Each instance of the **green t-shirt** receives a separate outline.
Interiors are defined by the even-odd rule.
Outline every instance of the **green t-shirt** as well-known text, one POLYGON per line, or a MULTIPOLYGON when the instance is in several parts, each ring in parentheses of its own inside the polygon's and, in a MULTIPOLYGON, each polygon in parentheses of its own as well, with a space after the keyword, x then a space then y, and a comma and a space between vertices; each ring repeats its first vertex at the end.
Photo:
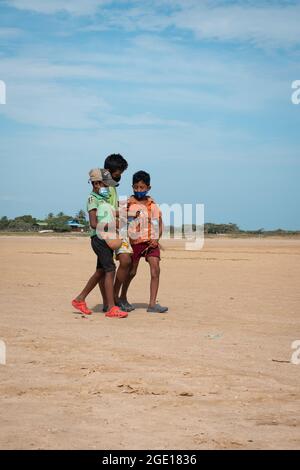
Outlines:
MULTIPOLYGON (((98 223, 109 223, 113 222, 114 218, 114 208, 111 203, 109 198, 107 202, 103 197, 93 191, 88 198, 87 207, 87 212, 96 209, 97 211, 97 217, 98 223)), ((97 234, 96 229, 90 228, 90 235, 91 237, 97 234)))
POLYGON ((111 205, 115 210, 118 210, 118 196, 117 191, 115 187, 109 187, 110 195, 109 202, 111 205))

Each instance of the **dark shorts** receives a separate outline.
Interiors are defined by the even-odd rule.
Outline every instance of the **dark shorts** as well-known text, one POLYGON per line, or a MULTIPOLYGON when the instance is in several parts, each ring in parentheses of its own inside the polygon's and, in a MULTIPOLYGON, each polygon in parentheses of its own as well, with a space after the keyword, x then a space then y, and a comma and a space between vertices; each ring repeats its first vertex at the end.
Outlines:
POLYGON ((113 251, 110 249, 105 240, 101 240, 96 236, 91 237, 91 245, 93 250, 97 256, 97 270, 101 269, 107 272, 112 272, 116 270, 116 269, 113 257, 113 251))
POLYGON ((147 242, 144 242, 135 244, 132 245, 133 251, 133 264, 138 264, 138 263, 141 258, 142 257, 146 257, 145 258, 147 262, 149 257, 156 257, 160 259, 160 249, 158 245, 156 248, 148 248, 149 246, 147 242))

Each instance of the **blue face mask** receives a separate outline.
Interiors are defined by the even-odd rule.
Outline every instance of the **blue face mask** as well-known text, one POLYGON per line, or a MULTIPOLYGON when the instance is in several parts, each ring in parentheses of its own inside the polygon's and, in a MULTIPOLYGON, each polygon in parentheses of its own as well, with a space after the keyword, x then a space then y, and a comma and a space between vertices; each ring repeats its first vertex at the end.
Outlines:
POLYGON ((138 192, 139 191, 134 191, 134 196, 138 199, 142 199, 147 196, 148 191, 138 192))
POLYGON ((109 188, 105 187, 101 187, 99 191, 99 195, 105 199, 108 199, 110 195, 110 193, 109 188))

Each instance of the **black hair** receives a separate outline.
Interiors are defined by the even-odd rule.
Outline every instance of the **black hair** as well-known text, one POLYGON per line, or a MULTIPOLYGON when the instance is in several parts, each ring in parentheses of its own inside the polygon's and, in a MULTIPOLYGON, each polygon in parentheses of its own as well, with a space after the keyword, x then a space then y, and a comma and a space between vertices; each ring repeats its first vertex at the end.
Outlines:
POLYGON ((141 181, 145 183, 148 186, 150 186, 150 174, 142 170, 137 172, 133 175, 132 183, 133 185, 141 181))
POLYGON ((117 170, 124 171, 128 168, 128 164, 127 162, 121 154, 110 154, 105 160, 104 164, 104 168, 110 171, 111 173, 117 170))

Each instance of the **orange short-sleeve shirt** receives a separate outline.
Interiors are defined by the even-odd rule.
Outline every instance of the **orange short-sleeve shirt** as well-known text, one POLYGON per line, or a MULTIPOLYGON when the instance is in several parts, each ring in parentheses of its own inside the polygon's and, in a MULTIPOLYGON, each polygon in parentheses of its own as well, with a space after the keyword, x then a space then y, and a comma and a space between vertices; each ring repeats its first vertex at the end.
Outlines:
POLYGON ((139 216, 129 225, 128 231, 131 243, 135 244, 148 241, 151 239, 159 239, 159 221, 162 216, 161 210, 154 200, 149 196, 144 200, 139 200, 132 196, 128 199, 127 209, 133 212, 140 212, 139 216))

